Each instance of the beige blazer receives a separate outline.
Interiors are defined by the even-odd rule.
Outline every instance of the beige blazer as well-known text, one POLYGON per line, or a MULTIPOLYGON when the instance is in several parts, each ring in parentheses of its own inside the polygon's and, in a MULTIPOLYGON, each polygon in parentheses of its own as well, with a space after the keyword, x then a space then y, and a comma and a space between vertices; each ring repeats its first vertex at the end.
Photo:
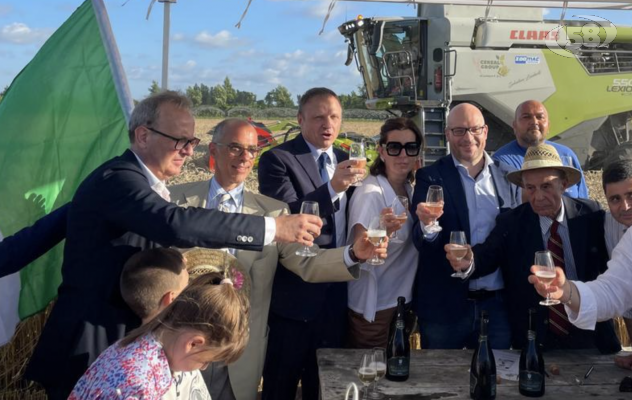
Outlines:
MULTIPOLYGON (((249 273, 252 281, 250 319, 250 339, 243 355, 234 363, 228 366, 230 383, 237 400, 255 400, 264 364, 268 335, 267 322, 274 276, 278 262, 308 282, 341 282, 357 279, 359 275, 359 264, 347 269, 343 259, 343 248, 325 250, 321 249, 318 256, 306 258, 295 255, 296 250, 301 249, 300 245, 271 243, 260 252, 236 250, 235 256, 249 273)), ((286 203, 244 189, 242 213, 263 216, 276 217, 289 212, 286 203)), ((169 188, 172 201, 181 206, 206 207, 210 181, 205 181, 179 185, 169 188)))

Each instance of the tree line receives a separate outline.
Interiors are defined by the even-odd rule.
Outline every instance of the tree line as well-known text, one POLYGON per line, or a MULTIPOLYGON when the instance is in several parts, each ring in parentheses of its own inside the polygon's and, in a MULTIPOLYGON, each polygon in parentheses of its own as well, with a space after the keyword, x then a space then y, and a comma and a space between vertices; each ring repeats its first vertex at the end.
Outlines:
MULTIPOLYGON (((300 95, 296 95, 295 99, 287 88, 283 85, 279 85, 267 93, 263 99, 257 99, 257 95, 251 92, 238 90, 232 84, 228 76, 223 83, 215 86, 208 86, 203 83, 197 83, 186 88, 185 93, 195 107, 204 105, 213 106, 225 111, 235 107, 266 108, 295 108, 300 100, 300 95)), ((358 93, 354 90, 347 94, 339 94, 339 98, 341 102, 343 109, 365 109, 365 91, 363 86, 358 86, 358 93)), ((153 80, 148 93, 153 94, 157 93, 161 90, 157 81, 153 80)))

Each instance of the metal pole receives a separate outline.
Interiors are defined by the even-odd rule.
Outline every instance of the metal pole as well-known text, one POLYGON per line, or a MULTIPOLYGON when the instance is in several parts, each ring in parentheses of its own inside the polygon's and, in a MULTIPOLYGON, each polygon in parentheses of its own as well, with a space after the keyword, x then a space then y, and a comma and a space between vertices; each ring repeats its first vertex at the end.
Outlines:
POLYGON ((169 53, 170 20, 170 7, 171 3, 175 3, 177 0, 158 0, 164 3, 163 37, 162 72, 162 90, 168 90, 168 75, 169 53))

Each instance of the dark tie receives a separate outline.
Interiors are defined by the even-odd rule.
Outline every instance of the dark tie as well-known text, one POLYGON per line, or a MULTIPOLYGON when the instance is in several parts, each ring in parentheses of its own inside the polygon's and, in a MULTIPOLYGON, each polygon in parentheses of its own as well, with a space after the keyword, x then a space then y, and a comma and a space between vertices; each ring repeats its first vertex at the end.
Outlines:
POLYGON ((328 183, 330 179, 329 176, 327 169, 327 165, 329 162, 329 157, 327 153, 323 152, 320 156, 318 160, 318 162, 319 172, 323 183, 328 183))
MULTIPOLYGON (((549 307, 549 329, 555 334, 562 337, 566 336, 569 334, 571 327, 568 317, 562 304, 559 304, 549 307)), ((554 264, 565 271, 564 252, 561 238, 558 232, 559 222, 554 220, 550 230, 550 236, 547 244, 547 248, 553 255, 554 264)))
MULTIPOLYGON (((327 164, 331 162, 329 157, 327 153, 323 152, 318 158, 318 162, 319 172, 323 183, 325 184, 330 181, 329 174, 327 170, 327 164)), ((335 221, 335 215, 331 215, 332 227, 331 232, 332 238, 331 243, 333 247, 337 246, 336 230, 335 221)))

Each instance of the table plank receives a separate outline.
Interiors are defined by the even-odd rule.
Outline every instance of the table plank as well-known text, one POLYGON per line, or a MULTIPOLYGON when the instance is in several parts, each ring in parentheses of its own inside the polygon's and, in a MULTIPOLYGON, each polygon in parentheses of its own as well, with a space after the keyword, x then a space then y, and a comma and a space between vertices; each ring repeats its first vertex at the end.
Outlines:
MULTIPOLYGON (((379 390, 392 400, 459 399, 469 398, 469 368, 472 356, 472 350, 424 350, 411 352, 410 379, 405 382, 393 382, 383 379, 379 382, 379 390)), ((549 352, 544 355, 547 368, 554 363, 559 366, 560 375, 551 375, 546 381, 546 398, 582 400, 597 397, 605 399, 632 399, 632 394, 620 393, 618 389, 620 381, 627 375, 632 375, 632 371, 620 369, 614 365, 612 355, 601 355, 596 351, 587 350, 581 351, 549 352), (589 378, 582 384, 578 384, 576 378, 582 383, 584 374, 594 364, 594 369, 589 378)), ((346 349, 319 349, 318 360, 321 385, 321 396, 323 400, 336 400, 343 399, 348 383, 353 382, 362 387, 357 375, 357 369, 363 351, 346 349)), ((525 398, 518 393, 517 382, 511 381, 502 381, 497 387, 499 399, 525 398)))

